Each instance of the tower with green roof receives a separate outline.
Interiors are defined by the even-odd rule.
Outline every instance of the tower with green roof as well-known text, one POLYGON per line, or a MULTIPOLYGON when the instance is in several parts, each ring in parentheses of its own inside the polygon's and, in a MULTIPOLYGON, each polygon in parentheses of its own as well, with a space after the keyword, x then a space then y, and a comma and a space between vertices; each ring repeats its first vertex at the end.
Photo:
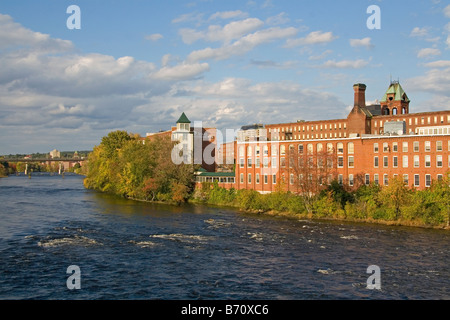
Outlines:
POLYGON ((400 81, 392 81, 388 89, 380 102, 381 106, 381 114, 386 115, 409 114, 409 105, 410 101, 408 97, 399 82, 400 81))

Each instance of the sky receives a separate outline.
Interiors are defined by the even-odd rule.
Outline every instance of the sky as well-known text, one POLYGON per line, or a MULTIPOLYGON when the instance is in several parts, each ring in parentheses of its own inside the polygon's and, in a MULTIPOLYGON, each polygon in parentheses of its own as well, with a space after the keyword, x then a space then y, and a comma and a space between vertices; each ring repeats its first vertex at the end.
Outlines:
POLYGON ((110 131, 123 130, 144 136, 149 132, 169 130, 184 111, 192 122, 201 120, 204 127, 216 127, 225 135, 226 130, 256 123, 281 123, 297 121, 346 118, 353 104, 353 83, 367 84, 366 99, 369 103, 381 100, 391 80, 399 80, 411 101, 410 112, 450 110, 450 2, 441 0, 406 1, 354 0, 339 1, 269 0, 193 0, 187 1, 101 0, 1 0, 0 5, 0 154, 46 153, 52 150, 92 150, 110 131), (68 9, 72 5, 78 6, 80 14, 68 9), (380 11, 369 10, 374 4, 380 11))

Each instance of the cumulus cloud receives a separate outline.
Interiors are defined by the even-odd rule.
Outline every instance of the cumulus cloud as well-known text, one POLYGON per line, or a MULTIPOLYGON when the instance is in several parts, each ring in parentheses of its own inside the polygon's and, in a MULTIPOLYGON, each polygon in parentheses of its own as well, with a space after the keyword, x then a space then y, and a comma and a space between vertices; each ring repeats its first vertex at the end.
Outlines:
POLYGON ((444 9, 444 15, 449 18, 450 18, 450 5, 447 5, 444 9))
POLYGON ((248 15, 247 13, 243 12, 240 10, 236 10, 234 11, 229 11, 217 12, 213 14, 209 17, 209 20, 222 19, 242 18, 246 18, 248 15))
POLYGON ((199 31, 194 29, 186 28, 181 29, 179 32, 182 38, 183 42, 187 44, 191 44, 201 39, 210 42, 214 42, 216 41, 228 43, 233 40, 237 39, 261 27, 264 23, 260 20, 256 18, 249 18, 244 20, 236 21, 231 22, 223 27, 217 25, 213 25, 209 26, 207 30, 203 31, 199 31))
POLYGON ((418 58, 426 58, 428 57, 441 55, 441 51, 439 49, 435 48, 424 48, 420 50, 419 51, 417 55, 418 58))
POLYGON ((332 32, 312 31, 314 32, 309 33, 306 37, 294 39, 288 39, 286 42, 286 47, 293 47, 305 45, 312 45, 317 44, 328 43, 338 38, 334 35, 333 34, 332 32))
POLYGON ((154 33, 156 34, 153 34, 145 36, 145 39, 151 41, 157 41, 161 39, 163 39, 163 35, 158 33, 154 33))
POLYGON ((263 29, 247 35, 230 44, 225 45, 219 48, 210 48, 210 47, 203 49, 194 51, 188 55, 187 61, 192 62, 211 59, 216 60, 221 60, 229 58, 235 55, 242 55, 252 50, 259 45, 280 39, 284 39, 293 36, 297 33, 297 29, 292 27, 286 28, 272 27, 274 28, 263 29))
POLYGON ((350 39, 349 41, 351 46, 354 47, 365 47, 368 49, 373 48, 374 46, 371 42, 371 38, 369 37, 365 37, 367 38, 359 39, 350 39))
POLYGON ((433 68, 441 68, 450 67, 450 60, 437 60, 439 61, 435 61, 425 64, 426 67, 433 68))

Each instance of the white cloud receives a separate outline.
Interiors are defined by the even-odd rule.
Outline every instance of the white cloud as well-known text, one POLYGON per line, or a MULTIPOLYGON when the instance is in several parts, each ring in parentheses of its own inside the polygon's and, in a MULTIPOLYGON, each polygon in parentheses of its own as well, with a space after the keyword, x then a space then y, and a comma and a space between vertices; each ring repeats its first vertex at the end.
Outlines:
POLYGON ((145 38, 146 40, 155 41, 159 40, 163 38, 163 35, 162 35, 158 33, 154 34, 153 34, 145 36, 145 38))
POLYGON ((166 66, 157 71, 154 75, 155 79, 170 80, 184 80, 191 79, 198 76, 203 73, 209 70, 209 66, 208 63, 202 63, 186 64, 185 63, 172 67, 166 66))
POLYGON ((450 67, 450 60, 440 60, 436 61, 425 64, 426 67, 433 68, 441 68, 450 67))
POLYGON ((411 37, 425 37, 429 36, 430 27, 424 27, 422 28, 418 27, 414 27, 410 34, 411 37))
POLYGON ((209 20, 222 19, 242 18, 245 18, 249 15, 245 12, 240 11, 242 10, 237 10, 235 11, 229 11, 217 12, 213 14, 209 17, 209 20))
POLYGON ((275 16, 272 16, 266 19, 266 23, 269 25, 281 25, 289 22, 290 20, 285 12, 282 12, 275 16))
POLYGON ((331 54, 334 51, 330 50, 325 50, 324 52, 319 55, 314 55, 309 57, 308 59, 311 60, 319 60, 323 59, 327 56, 331 54))
POLYGON ((260 30, 241 38, 233 43, 225 45, 219 48, 207 48, 195 51, 188 55, 187 61, 196 61, 212 59, 217 60, 223 60, 235 55, 241 55, 247 53, 257 46, 266 43, 279 39, 282 39, 293 36, 297 33, 297 29, 292 27, 288 28, 273 27, 268 29, 260 30))
POLYGON ((357 60, 344 60, 340 61, 330 60, 327 61, 319 67, 325 68, 329 68, 348 69, 357 69, 365 67, 369 64, 369 61, 363 60, 364 59, 361 59, 357 60))
POLYGON ((233 40, 241 37, 263 26, 264 23, 260 20, 255 18, 249 18, 244 20, 231 22, 223 27, 216 25, 210 25, 206 31, 198 31, 194 29, 189 29, 185 28, 180 30, 179 32, 182 37, 183 42, 187 44, 191 44, 198 40, 202 39, 209 42, 213 42, 218 41, 227 43, 233 40))
POLYGON ((444 9, 444 14, 445 16, 450 18, 450 5, 447 5, 444 9))
POLYGON ((367 38, 359 39, 350 39, 349 41, 351 46, 354 47, 365 47, 368 49, 373 48, 374 46, 371 42, 371 38, 369 37, 365 37, 367 38))
POLYGON ((286 43, 286 47, 292 47, 304 45, 310 45, 315 44, 328 43, 338 38, 336 37, 338 36, 334 36, 332 32, 312 31, 314 32, 309 33, 306 37, 294 39, 288 39, 286 43))
POLYGON ((418 58, 426 58, 428 57, 441 55, 441 51, 439 49, 433 48, 424 48, 420 50, 419 51, 417 55, 418 58))

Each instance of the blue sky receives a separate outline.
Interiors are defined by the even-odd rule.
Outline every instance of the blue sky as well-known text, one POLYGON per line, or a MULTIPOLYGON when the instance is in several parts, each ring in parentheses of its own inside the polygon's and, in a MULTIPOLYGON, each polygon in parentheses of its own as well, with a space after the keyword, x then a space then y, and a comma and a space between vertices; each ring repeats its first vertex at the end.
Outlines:
POLYGON ((215 126, 223 131, 254 123, 284 123, 300 119, 311 120, 345 118, 353 102, 353 84, 360 82, 367 84, 366 99, 370 102, 381 99, 389 84, 390 79, 399 80, 411 100, 411 112, 450 110, 450 3, 442 0, 406 1, 399 0, 383 1, 301 1, 261 0, 227 1, 202 0, 194 1, 158 1, 42 0, 38 1, 6 0, 0 3, 0 154, 46 152, 56 148, 60 150, 91 150, 108 132, 119 129, 141 134, 170 128, 183 111, 193 121, 203 121, 204 126, 215 126), (81 11, 81 29, 67 29, 66 22, 70 15, 65 12, 70 5, 78 5, 81 11), (381 13, 381 29, 369 29, 366 23, 371 14, 366 12, 370 5, 378 5, 381 13))

